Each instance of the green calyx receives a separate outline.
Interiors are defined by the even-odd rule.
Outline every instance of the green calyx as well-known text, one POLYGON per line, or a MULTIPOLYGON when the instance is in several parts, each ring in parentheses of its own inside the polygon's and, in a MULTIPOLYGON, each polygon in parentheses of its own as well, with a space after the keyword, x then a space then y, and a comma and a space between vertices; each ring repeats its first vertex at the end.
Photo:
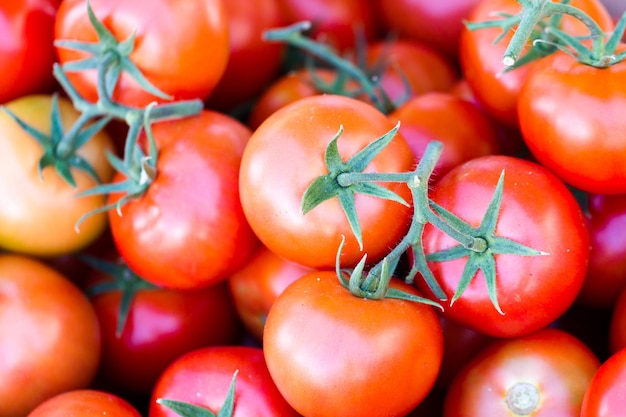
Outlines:
POLYGON ((497 293, 495 254, 508 254, 522 256, 531 256, 548 255, 548 253, 536 250, 507 238, 496 236, 495 231, 502 198, 504 179, 504 170, 499 178, 495 191, 479 227, 473 227, 441 206, 431 201, 431 205, 437 214, 450 226, 465 236, 471 237, 471 245, 459 244, 448 249, 426 255, 426 260, 432 262, 440 262, 468 257, 458 286, 450 302, 450 306, 461 296, 479 270, 483 272, 491 302, 500 314, 504 314, 499 305, 497 293))
POLYGON ((613 32, 607 35, 593 19, 585 12, 569 4, 569 0, 558 2, 551 0, 519 0, 523 10, 517 15, 499 14, 501 18, 484 22, 466 23, 467 27, 471 30, 477 30, 489 27, 498 27, 502 29, 501 35, 493 43, 500 41, 506 32, 513 30, 513 35, 503 56, 503 63, 505 71, 514 69, 559 50, 570 55, 583 64, 598 68, 604 68, 621 62, 626 56, 626 52, 616 52, 626 28, 626 12, 618 22, 613 32), (561 30, 562 15, 569 15, 583 23, 589 30, 589 35, 581 37, 573 36, 561 30), (529 51, 522 55, 522 51, 530 42, 532 46, 529 51))
POLYGON ((93 285, 86 290, 86 294, 90 297, 93 297, 107 293, 117 291, 121 292, 121 298, 116 329, 116 337, 121 337, 135 296, 138 291, 144 290, 157 289, 158 287, 144 280, 132 271, 126 264, 109 262, 87 255, 78 255, 78 258, 92 268, 105 274, 112 278, 112 280, 93 285))
POLYGON ((110 117, 104 117, 83 129, 88 120, 82 116, 68 132, 64 131, 57 95, 52 96, 51 129, 49 134, 40 131, 31 126, 12 112, 8 108, 3 106, 2 110, 9 116, 26 132, 37 141, 43 150, 43 154, 39 161, 38 168, 40 177, 43 181, 43 170, 50 166, 71 186, 75 188, 77 186, 72 170, 74 168, 87 173, 96 183, 100 183, 100 179, 92 166, 82 157, 76 151, 96 134, 110 121, 110 117))
POLYGON ((160 398, 156 400, 157 403, 166 407, 173 411, 181 417, 232 417, 234 412, 235 386, 238 370, 236 370, 233 375, 229 388, 227 396, 222 406, 217 414, 205 408, 192 404, 180 401, 164 399, 160 398))

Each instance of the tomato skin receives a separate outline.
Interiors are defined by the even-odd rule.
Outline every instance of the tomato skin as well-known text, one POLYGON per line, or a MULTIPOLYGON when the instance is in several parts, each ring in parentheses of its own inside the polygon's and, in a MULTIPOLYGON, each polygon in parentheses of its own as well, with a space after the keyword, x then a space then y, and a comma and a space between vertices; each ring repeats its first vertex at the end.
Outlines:
POLYGON ((0 55, 2 59, 0 63, 0 104, 13 100, 26 95, 52 92, 55 82, 52 72, 52 66, 56 58, 53 43, 53 26, 60 0, 40 0, 34 1, 19 0, 0 3, 0 55))
MULTIPOLYGON (((371 300, 353 296, 339 281, 334 271, 315 271, 298 279, 284 290, 274 303, 267 318, 263 341, 265 356, 270 373, 278 388, 285 398, 298 412, 308 417, 327 417, 343 415, 347 409, 352 417, 404 415, 414 408, 428 393, 434 384, 441 363, 443 342, 440 324, 433 307, 414 302, 395 299, 371 300), (365 397, 376 401, 362 401, 365 397)), ((418 296, 414 288, 394 278, 390 286, 418 296)))
MULTIPOLYGON (((43 169, 43 182, 40 178, 38 168, 40 159, 44 153, 38 142, 26 132, 4 112, 0 112, 0 130, 3 136, 0 142, 0 193, 3 197, 3 202, 0 206, 0 247, 10 251, 44 257, 60 256, 80 250, 95 240, 105 230, 107 223, 106 215, 94 215, 81 224, 80 233, 76 233, 75 226, 81 216, 101 206, 105 200, 104 196, 76 197, 76 193, 95 187, 97 183, 86 172, 71 169, 77 186, 73 188, 50 166, 43 169)), ((51 128, 52 95, 32 95, 22 97, 5 104, 6 108, 39 131, 49 135, 51 128)), ((113 171, 105 156, 105 152, 114 150, 112 140, 105 132, 99 132, 78 150, 77 154, 90 163, 103 183, 111 179, 113 171)), ((59 98, 58 102, 63 125, 66 131, 80 116, 67 98, 59 98)))
MULTIPOLYGON (((356 264, 366 252, 369 261, 374 262, 386 254, 389 247, 401 239, 408 228, 411 211, 402 204, 358 194, 354 198, 363 234, 363 252, 351 230, 337 198, 326 200, 305 215, 301 211, 301 200, 305 190, 314 179, 328 173, 324 160, 325 148, 343 125, 344 131, 336 144, 344 161, 393 128, 388 118, 372 106, 359 100, 337 95, 318 95, 299 100, 275 112, 255 130, 247 145, 242 159, 239 182, 242 206, 250 225, 261 241, 276 254, 293 262, 314 268, 333 268, 342 234, 347 239, 342 253, 342 262, 347 266, 356 264)), ((413 169, 413 156, 403 137, 398 134, 386 148, 373 159, 364 172, 401 172, 413 169)), ((403 184, 393 184, 388 187, 407 201, 411 201, 409 189, 403 184)))
POLYGON ((211 93, 206 104, 210 108, 228 110, 247 101, 256 97, 267 84, 277 77, 281 68, 281 59, 285 48, 283 44, 276 42, 267 42, 262 39, 263 31, 283 26, 286 22, 277 0, 257 0, 244 2, 238 1, 224 1, 229 29, 230 51, 227 66, 215 89, 211 93))
POLYGON ((595 374, 589 384, 583 400, 580 417, 605 417, 622 415, 626 402, 624 395, 626 388, 626 349, 622 349, 608 358, 600 367, 595 374))
POLYGON ((579 63, 564 53, 557 53, 544 59, 540 66, 536 66, 527 79, 519 95, 518 105, 520 129, 524 139, 534 157, 542 164, 551 170, 565 182, 583 191, 601 194, 617 194, 626 192, 626 170, 623 165, 626 160, 626 121, 617 116, 626 105, 626 89, 614 87, 626 84, 626 63, 617 64, 604 69, 598 69, 579 63))
MULTIPOLYGON (((130 2, 123 0, 89 0, 96 17, 106 26, 119 41, 125 41, 135 32, 135 47, 129 58, 153 85, 176 100, 205 98, 212 92, 225 70, 229 55, 228 27, 226 10, 221 0, 197 0, 182 3, 174 0, 164 0, 145 2, 130 2), (209 45, 210 59, 201 53, 209 45)), ((55 40, 78 40, 88 42, 97 42, 97 36, 88 18, 86 0, 62 0, 55 23, 55 40)), ((161 102, 166 101, 145 91, 127 74, 123 74, 114 93, 114 100, 129 106, 144 107, 153 101, 161 102)), ((97 79, 95 69, 76 73, 67 73, 71 83, 85 99, 93 102, 97 101, 97 79)), ((86 53, 57 47, 58 61, 62 64, 84 58, 86 53)))
POLYGON ((580 305, 595 308, 610 309, 614 306, 619 295, 626 286, 626 238, 623 231, 626 226, 626 195, 622 194, 612 195, 588 194, 587 214, 589 221, 589 230, 591 241, 591 248, 588 272, 577 300, 580 305))
POLYGON ((312 270, 310 268, 291 262, 279 257, 262 244, 244 266, 234 273, 228 280, 229 289, 236 309, 245 326, 250 333, 260 341, 262 340, 264 326, 267 315, 273 303, 280 293, 290 284, 298 278, 312 270))
MULTIPOLYGON (((240 324, 226 283, 222 282, 203 289, 186 291, 157 288, 141 288, 134 294, 122 333, 117 336, 116 331, 120 315, 121 291, 112 291, 94 296, 91 300, 99 320, 102 337, 102 356, 99 375, 99 379, 118 391, 134 394, 149 394, 163 371, 173 360, 190 351, 207 346, 236 344, 239 340, 240 324)), ((110 277, 97 271, 86 288, 97 282, 111 281, 110 277)))
POLYGON ((538 332, 522 337, 493 342, 472 359, 457 375, 453 381, 444 401, 443 417, 460 417, 481 416, 506 417, 522 415, 530 415, 538 417, 578 417, 585 392, 590 381, 600 365, 600 361, 586 345, 569 333, 554 329, 545 329, 538 332), (507 393, 519 384, 530 384, 536 389, 539 396, 538 403, 535 408, 527 412, 516 412, 507 401, 507 393))
POLYGON ((25 416, 41 402, 55 395, 68 390, 84 388, 91 383, 96 373, 100 358, 100 332, 96 315, 86 296, 74 284, 54 270, 39 261, 19 255, 3 254, 0 258, 0 355, 3 359, 0 364, 0 417, 25 416))
MULTIPOLYGON (((518 128, 517 101, 521 89, 524 82, 535 63, 528 64, 503 74, 504 67, 502 63, 502 59, 513 32, 503 37, 497 44, 492 43, 502 33, 497 27, 471 31, 465 27, 461 34, 459 54, 459 60, 463 76, 469 84, 478 102, 497 120, 506 126, 518 128)), ((518 14, 522 8, 517 0, 481 0, 472 10, 467 20, 471 22, 479 22, 494 19, 493 12, 495 11, 513 14, 518 14)), ((598 23, 602 29, 608 32, 612 31, 614 25, 609 13, 599 0, 571 0, 569 4, 584 11, 598 23)), ((588 34, 588 29, 577 20, 569 16, 564 16, 562 28, 567 34, 584 36, 588 34)))
POLYGON ((380 84, 392 102, 396 103, 407 96, 405 83, 408 83, 410 89, 408 97, 412 97, 426 92, 437 91, 448 91, 458 79, 458 74, 451 60, 446 56, 424 43, 407 39, 401 39, 391 42, 381 40, 370 43, 367 47, 367 60, 370 66, 381 60, 387 63, 387 68, 382 72, 380 84))
POLYGON ((148 416, 152 417, 175 417, 179 415, 157 403, 156 399, 165 399, 188 402, 208 409, 216 413, 224 403, 234 372, 238 370, 235 383, 235 403, 233 417, 264 417, 268 416, 287 417, 297 417, 298 415, 286 402, 277 389, 268 372, 262 349, 253 347, 239 346, 215 346, 196 350, 182 356, 173 362, 162 374, 153 391, 148 416))
POLYGON ((434 182, 454 167, 473 158, 500 153, 500 147, 496 135, 495 129, 490 121, 480 109, 470 102, 445 92, 430 92, 415 96, 392 112, 388 117, 395 123, 400 122, 400 131, 414 153, 416 164, 422 158, 429 142, 435 139, 443 144, 443 149, 431 178, 434 182))
MULTIPOLYGON (((224 280, 244 263, 257 246, 257 239, 248 225, 242 210, 238 192, 238 179, 241 156, 251 131, 232 117, 213 111, 205 110, 199 115, 178 120, 154 124, 153 132, 159 151, 156 177, 142 196, 122 206, 122 217, 114 209, 109 212, 109 222, 116 247, 130 268, 149 283, 173 289, 190 289, 204 287, 224 280)), ((108 202, 115 203, 123 195, 111 193, 108 202)), ((125 177, 118 172, 113 181, 121 181, 125 177)))
POLYGON ((463 22, 468 16, 473 7, 481 0, 454 0, 443 2, 430 1, 426 2, 411 0, 397 0, 393 1, 377 0, 378 6, 382 14, 382 19, 388 31, 397 33, 403 37, 416 40, 428 45, 453 59, 457 59, 460 38, 463 27, 463 22))
MULTIPOLYGON (((586 273, 589 254, 589 236, 585 218, 580 207, 566 186, 544 167, 532 162, 508 156, 493 155, 475 159, 456 167, 434 185, 430 198, 474 227, 480 224, 502 171, 505 171, 502 201, 495 231, 496 236, 508 238, 531 248, 548 253, 540 256, 496 255, 496 291, 503 316, 491 304, 482 270, 477 273, 461 297, 450 306, 450 301, 456 289, 467 258, 428 263, 448 298, 442 314, 477 331, 497 337, 512 337, 526 334, 546 326, 567 310, 574 301, 582 285, 586 273)), ((424 233, 424 247, 427 254, 452 247, 458 243, 428 223, 424 233)), ((418 279, 416 283, 422 292, 429 294, 424 280, 418 279)))
POLYGON ((64 392, 43 402, 27 416, 30 417, 100 417, 104 415, 111 415, 117 417, 142 417, 136 408, 124 399, 116 395, 103 391, 92 389, 83 389, 64 392))

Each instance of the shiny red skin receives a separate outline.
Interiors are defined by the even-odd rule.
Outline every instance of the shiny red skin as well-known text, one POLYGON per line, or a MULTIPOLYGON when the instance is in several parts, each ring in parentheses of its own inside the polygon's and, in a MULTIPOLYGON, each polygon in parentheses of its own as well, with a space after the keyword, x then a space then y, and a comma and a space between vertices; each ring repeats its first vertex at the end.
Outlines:
POLYGON ((100 417, 108 415, 119 417, 141 417, 141 413, 130 403, 126 399, 111 393, 105 391, 93 389, 84 389, 80 390, 73 390, 64 392, 43 402, 26 417, 100 417))
POLYGON ((615 353, 604 362, 597 371, 590 382, 584 397, 580 417, 611 417, 621 415, 626 407, 626 398, 623 393, 626 392, 626 347, 615 353))

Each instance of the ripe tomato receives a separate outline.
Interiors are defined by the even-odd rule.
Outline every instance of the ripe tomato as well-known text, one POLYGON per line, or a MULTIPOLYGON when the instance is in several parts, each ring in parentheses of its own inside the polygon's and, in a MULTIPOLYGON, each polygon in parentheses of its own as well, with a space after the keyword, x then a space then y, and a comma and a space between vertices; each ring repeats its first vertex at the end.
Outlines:
MULTIPOLYGON (((354 296, 342 285, 334 271, 314 271, 298 279, 284 290, 274 303, 267 318, 263 340, 263 348, 269 371, 278 388, 288 402, 300 413, 308 417, 334 417, 346 414, 347 409, 352 417, 368 416, 393 416, 406 414, 424 399, 433 386, 441 364, 443 343, 441 327, 433 307, 413 301, 388 298, 373 300, 354 296)), ((418 296, 415 288, 393 278, 390 286, 418 296)))
POLYGON ((584 396, 581 410, 580 417, 609 417, 621 415, 626 407, 626 398, 623 396, 626 389, 626 348, 615 353, 603 363, 594 375, 588 386, 584 396))
POLYGON ((297 413, 291 408, 280 394, 270 376, 264 359, 263 352, 260 348, 240 346, 215 346, 196 350, 179 357, 163 372, 152 393, 148 417, 175 417, 179 415, 156 401, 162 399, 185 402, 208 409, 215 413, 219 411, 225 401, 234 372, 238 371, 235 382, 234 411, 231 417, 264 417, 268 416, 297 417, 297 413))
MULTIPOLYGON (((400 203, 360 194, 355 195, 355 206, 363 233, 363 250, 362 252, 337 198, 328 199, 303 216, 300 203, 305 190, 314 179, 328 173, 324 160, 325 149, 342 125, 344 130, 337 142, 339 152, 344 161, 393 128, 388 118, 371 105, 349 97, 334 95, 319 95, 301 99, 276 111, 255 130, 247 145, 242 159, 239 182, 242 206, 250 225, 262 242, 277 255, 297 263, 315 268, 333 268, 342 236, 347 237, 342 256, 344 266, 355 265, 366 252, 369 260, 373 262, 385 255, 391 246, 402 238, 410 222, 410 210, 400 203)), ((413 157, 411 150, 400 135, 396 135, 390 144, 372 160, 364 172, 400 172, 412 169, 413 157)), ((387 187, 402 196, 407 201, 411 201, 409 189, 403 184, 392 184, 387 187)))
POLYGON ((626 89, 616 87, 626 84, 626 63, 622 62, 604 69, 599 69, 580 63, 565 53, 559 52, 543 59, 535 65, 519 94, 518 101, 519 124, 522 135, 534 157, 543 165, 554 172, 565 182, 583 191, 601 194, 615 194, 626 193, 626 171, 624 167, 626 160, 626 121, 620 117, 615 117, 626 105, 626 89))
POLYGON ((278 0, 288 24, 303 21, 308 21, 312 23, 311 37, 320 39, 341 51, 355 47, 356 30, 361 31, 367 41, 377 38, 379 30, 379 21, 369 0, 278 0))
MULTIPOLYGON (((227 285, 223 282, 198 290, 180 291, 147 286, 144 281, 125 267, 122 263, 118 263, 118 281, 116 288, 92 296, 91 301, 98 316, 102 337, 102 355, 99 378, 117 391, 135 394, 149 394, 161 373, 173 360, 190 351, 206 346, 236 344, 238 340, 240 325, 227 285), (121 303, 132 295, 126 316, 122 318, 121 303), (120 333, 118 326, 121 319, 125 320, 120 333)), ((86 289, 105 283, 114 284, 114 277, 104 272, 93 271, 86 289)))
POLYGON ((262 244, 247 263, 230 277, 228 282, 233 301, 239 315, 247 329, 260 341, 262 337, 266 318, 271 306, 280 293, 290 284, 298 278, 311 271, 310 268, 291 262, 279 257, 262 244))
POLYGON ((388 115, 393 123, 401 122, 400 131, 414 153, 416 164, 421 159, 429 142, 435 140, 443 143, 443 150, 430 180, 436 181, 454 167, 473 158, 500 153, 500 148, 495 129, 491 122, 481 110, 473 104, 449 93, 441 92, 430 92, 415 96, 388 115))
MULTIPOLYGON (((78 219, 86 213, 101 206, 106 199, 102 196, 76 198, 76 193, 95 187, 97 182, 83 171, 72 168, 76 188, 69 185, 52 166, 44 167, 41 178, 38 170, 40 159, 45 155, 42 146, 5 112, 0 110, 0 129, 2 136, 0 143, 0 192, 4 202, 0 206, 0 247, 15 252, 47 257, 63 255, 80 250, 95 240, 105 229, 107 222, 106 214, 95 215, 83 222, 79 233, 74 229, 78 219)), ((50 135, 53 100, 51 95, 33 95, 19 98, 6 104, 6 108, 10 110, 22 120, 41 132, 50 135)), ((114 170, 106 160, 105 153, 113 150, 113 144, 109 136, 101 130, 76 152, 93 167, 102 182, 110 181, 114 170)), ((81 114, 75 110, 70 101, 60 97, 58 103, 64 130, 69 129, 81 114)))
MULTIPOLYGON (((174 0, 162 0, 146 2, 119 0, 90 0, 89 4, 98 18, 119 42, 125 41, 135 34, 134 49, 129 58, 153 85, 176 100, 185 99, 205 98, 212 92, 225 70, 229 54, 228 27, 226 11, 221 0, 197 0, 182 2, 174 0)), ((63 0, 59 8, 55 25, 55 39, 89 42, 95 42, 99 39, 87 15, 87 2, 83 0, 63 0)), ((144 91, 130 75, 122 74, 114 94, 114 99, 125 105, 143 107, 153 101, 164 100, 144 91)), ((85 99, 95 102, 97 98, 97 79, 95 70, 68 73, 71 83, 85 99)), ((58 61, 63 64, 87 57, 86 53, 65 48, 57 47, 58 61)))
POLYGON ((428 45, 452 59, 457 59, 459 43, 464 20, 468 17, 471 10, 481 0, 449 0, 445 2, 431 1, 397 0, 393 1, 377 0, 378 6, 382 14, 382 19, 387 31, 398 33, 402 37, 413 39, 428 45))
POLYGON ((86 296, 70 281, 51 268, 36 260, 18 255, 2 254, 0 258, 0 358, 0 417, 24 416, 44 400, 65 391, 87 387, 92 381, 96 373, 100 358, 100 335, 97 317, 86 296))
POLYGON ((609 309, 613 307, 619 295, 626 286, 626 237, 623 232, 626 227, 626 194, 611 195, 595 194, 588 195, 587 214, 589 221, 589 230, 591 241, 591 247, 588 271, 582 288, 577 299, 578 303, 587 307, 609 309))
MULTIPOLYGON (((528 64, 503 74, 504 67, 502 61, 506 48, 514 32, 507 33, 497 44, 493 44, 502 31, 497 28, 490 28, 471 31, 464 27, 460 40, 459 59, 463 75, 471 87, 478 102, 497 120, 507 126, 518 127, 517 100, 521 88, 534 63, 528 64)), ((481 0, 472 10, 467 20, 471 22, 480 22, 494 19, 494 12, 509 13, 513 15, 520 13, 521 5, 517 0, 481 0)), ((607 10, 599 0, 571 0, 569 4, 582 10, 597 22, 603 30, 608 32, 613 29, 613 22, 607 10)), ((578 20, 568 16, 563 16, 562 23, 562 30, 573 36, 588 36, 588 28, 578 20)))
MULTIPOLYGON (((573 302, 581 287, 586 273, 589 254, 589 236, 582 210, 568 188, 553 174, 539 164, 509 156, 492 155, 474 159, 454 168, 434 186, 430 196, 433 201, 458 216, 473 228, 478 228, 482 221, 499 179, 504 170, 504 184, 500 210, 493 226, 496 230, 484 232, 488 248, 484 254, 495 258, 495 291, 503 314, 497 311, 489 297, 484 273, 479 269, 462 295, 450 306, 450 301, 458 286, 468 257, 429 263, 432 272, 449 299, 444 304, 444 315, 475 330, 497 337, 513 337, 539 330, 563 314, 573 302), (494 236, 508 239, 544 253, 544 255, 532 256, 492 253, 490 248, 496 241, 494 236)), ((424 232, 424 247, 427 255, 456 246, 458 242, 428 223, 424 232)), ((427 293, 427 287, 424 280, 415 280, 422 292, 427 293)))
POLYGON ((619 292, 618 297, 614 305, 610 311, 609 344, 609 350, 611 354, 616 353, 623 348, 626 348, 626 287, 619 292))
MULTIPOLYGON (((248 225, 241 206, 238 190, 238 179, 241 156, 251 132, 245 125, 226 115, 213 111, 206 110, 196 116, 154 124, 153 132, 159 151, 156 177, 143 195, 122 205, 122 216, 114 209, 109 212, 110 227, 117 249, 130 268, 144 279, 156 285, 178 289, 189 289, 207 286, 223 280, 243 265, 256 247, 257 239, 248 225)), ((115 203, 123 196, 119 192, 109 195, 109 203, 115 203)), ((118 172, 113 181, 124 181, 124 175, 118 172)))
POLYGON ((395 104, 402 99, 433 91, 448 91, 458 79, 457 71, 450 59, 427 44, 412 40, 402 39, 391 42, 383 40, 372 42, 367 46, 367 61, 370 66, 374 66, 379 60, 385 64, 384 69, 379 75, 381 87, 395 104), (407 95, 406 86, 407 82, 410 90, 407 95))
POLYGON ((118 417, 141 417, 140 413, 134 406, 124 399, 118 396, 108 392, 92 389, 66 391, 43 402, 34 409, 27 417, 79 417, 100 417, 108 415, 118 417))
POLYGON ((280 74, 284 45, 274 42, 267 42, 262 39, 263 31, 283 26, 285 20, 279 5, 279 0, 256 0, 243 2, 239 1, 224 1, 229 29, 230 51, 227 66, 214 91, 210 95, 206 105, 210 108, 229 110, 255 97, 270 82, 280 74))
POLYGON ((586 345, 570 334, 556 329, 545 329, 538 332, 522 337, 493 342, 470 361, 455 377, 445 397, 443 417, 480 416, 507 417, 511 416, 556 417, 578 417, 585 391, 594 374, 600 365, 600 361, 586 345))
POLYGON ((60 0, 40 0, 34 1, 19 0, 2 2, 0 6, 0 48, 0 75, 0 103, 4 103, 22 96, 40 93, 48 93, 53 90, 55 81, 52 72, 52 66, 56 58, 53 43, 53 28, 58 6, 60 0))

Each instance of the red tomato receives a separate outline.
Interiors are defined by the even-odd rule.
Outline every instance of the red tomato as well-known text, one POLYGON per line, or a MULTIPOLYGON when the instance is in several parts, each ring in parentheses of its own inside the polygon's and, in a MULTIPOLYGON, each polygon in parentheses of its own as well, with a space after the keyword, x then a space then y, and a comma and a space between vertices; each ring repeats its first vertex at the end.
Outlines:
POLYGON ((586 345, 569 333, 554 329, 546 329, 527 336, 494 342, 478 354, 461 370, 452 383, 444 402, 444 417, 486 416, 499 417, 519 416, 548 417, 578 417, 585 391, 594 374, 600 365, 600 361, 586 345))
POLYGON ((374 12, 369 0, 278 0, 289 24, 301 21, 310 21, 312 25, 311 37, 320 39, 341 51, 355 47, 356 31, 361 31, 366 40, 370 41, 378 37, 379 25, 378 17, 374 12))
MULTIPOLYGON (((444 303, 444 315, 475 330, 497 337, 513 337, 541 329, 556 319, 570 307, 581 288, 587 268, 589 253, 589 236, 582 210, 566 186, 544 167, 532 162, 508 156, 487 156, 472 160, 453 169, 435 185, 430 195, 431 199, 466 222, 488 242, 486 251, 477 256, 484 261, 491 256, 496 237, 508 239, 544 253, 537 256, 525 256, 495 253, 495 291, 503 314, 497 311, 489 297, 484 272, 478 269, 463 294, 450 306, 450 301, 458 286, 468 257, 428 263, 435 277, 447 295, 448 301, 444 303), (492 226, 496 230, 478 231, 499 179, 504 170, 504 183, 500 211, 492 226)), ((424 230, 424 247, 427 254, 451 248, 459 243, 429 223, 424 230)), ((417 280, 420 289, 427 294, 425 281, 417 280)))
POLYGON ((116 395, 103 391, 88 389, 82 390, 74 390, 65 392, 51 398, 38 405, 27 417, 100 417, 109 415, 116 417, 141 417, 141 415, 135 407, 124 399, 116 395))
POLYGON ((623 348, 626 348, 626 287, 619 292, 618 297, 614 305, 610 311, 611 317, 610 316, 609 339, 608 341, 610 353, 612 354, 616 353, 623 348))
MULTIPOLYGON (((135 34, 134 49, 129 58, 152 84, 163 92, 172 96, 175 100, 205 98, 212 92, 225 70, 229 55, 228 22, 225 8, 221 0, 197 0, 182 2, 174 0, 160 0, 147 2, 119 0, 90 0, 89 3, 97 17, 119 42, 125 41, 135 34)), ((87 2, 83 0, 63 0, 58 11, 55 27, 55 39, 89 42, 96 42, 98 37, 87 15, 87 2)), ((125 105, 143 107, 153 101, 164 100, 144 91, 131 76, 125 73, 121 77, 114 94, 114 99, 125 105)), ((95 102, 97 98, 97 79, 95 70, 67 73, 73 85, 85 99, 95 102)), ((63 64, 87 57, 86 53, 57 47, 59 62, 63 64)))
POLYGON ((381 87, 394 103, 398 103, 400 100, 427 92, 436 91, 448 91, 458 79, 458 74, 451 60, 446 56, 431 47, 427 44, 412 40, 403 39, 390 42, 383 40, 370 43, 367 48, 367 61, 370 66, 374 66, 380 62, 384 63, 383 70, 379 75, 381 87), (407 93, 406 83, 408 83, 409 90, 407 93))
MULTIPOLYGON (((131 269, 144 279, 156 285, 179 289, 189 289, 207 286, 223 280, 243 265, 257 246, 256 237, 248 225, 241 206, 238 190, 238 179, 241 156, 251 131, 241 123, 221 113, 206 110, 197 116, 154 124, 153 132, 159 151, 156 177, 143 195, 123 205, 121 217, 115 209, 109 212, 110 227, 118 251, 131 269)), ((116 193, 109 195, 109 203, 116 203, 123 195, 116 193)), ((113 181, 124 181, 124 174, 118 173, 113 181)))
POLYGON ((590 382, 584 396, 580 417, 611 417, 623 414, 626 403, 626 398, 623 393, 626 392, 626 349, 622 349, 614 354, 600 366, 590 382))
POLYGON ((422 158, 429 142, 435 140, 443 143, 443 150, 436 164, 435 171, 431 177, 433 181, 441 177, 454 167, 473 158, 499 153, 500 149, 495 130, 491 122, 483 112, 473 104, 449 93, 439 92, 429 92, 414 97, 389 114, 389 118, 395 123, 400 122, 400 131, 414 153, 416 164, 422 158))
MULTIPOLYGON (((237 344, 240 329, 238 318, 226 284, 222 282, 203 289, 184 291, 150 287, 121 263, 116 265, 122 270, 117 288, 93 296, 91 300, 99 320, 102 336, 102 357, 99 378, 118 391, 136 394, 149 394, 161 373, 173 360, 186 353, 205 346, 237 344), (123 319, 120 306, 123 297, 132 296, 122 329, 118 334, 119 321, 123 319)), ((103 272, 94 272, 87 289, 105 282, 113 284, 113 277, 103 272)))
MULTIPOLYGON (((70 168, 77 187, 70 186, 52 166, 44 167, 41 178, 38 167, 44 152, 42 146, 5 112, 0 110, 0 131, 2 135, 0 142, 0 193, 3 197, 3 202, 0 206, 0 247, 13 252, 18 252, 35 256, 48 257, 65 255, 82 249, 98 238, 106 228, 107 218, 105 214, 97 214, 83 222, 78 234, 74 228, 81 216, 100 207, 106 201, 104 196, 76 197, 76 193, 88 190, 97 185, 96 180, 82 170, 70 168)), ((28 124, 42 133, 51 136, 53 100, 52 95, 32 95, 19 98, 5 104, 6 108, 28 124)), ((76 153, 89 163, 103 182, 109 181, 113 174, 113 169, 106 159, 105 153, 114 149, 111 139, 106 133, 101 131, 88 140, 76 153)), ((61 122, 66 132, 81 115, 67 98, 59 98, 58 103, 61 122)))
POLYGON ((40 93, 47 93, 53 90, 55 83, 52 73, 52 66, 56 57, 53 44, 53 28, 58 6, 60 0, 15 0, 2 2, 0 6, 0 68, 0 104, 26 95, 40 93))
POLYGON ((626 144, 626 120, 618 115, 626 105, 626 88, 621 88, 626 82, 626 63, 619 63, 603 70, 580 63, 565 53, 560 52, 545 58, 533 68, 519 94, 518 101, 519 123, 523 137, 533 155, 539 162, 558 175, 565 182, 583 191, 601 194, 615 194, 626 193, 626 144))
MULTIPOLYGON (((247 145, 242 159, 239 182, 243 210, 252 228, 263 243, 279 256, 300 264, 315 268, 334 268, 338 249, 343 235, 346 239, 341 261, 346 267, 356 264, 366 252, 369 261, 374 262, 386 254, 390 247, 404 236, 410 221, 410 210, 400 203, 360 194, 355 195, 355 206, 363 233, 363 252, 360 248, 337 198, 326 200, 306 214, 302 215, 301 202, 305 190, 314 179, 328 173, 323 157, 327 146, 343 125, 344 132, 336 143, 344 161, 393 128, 388 118, 374 107, 359 100, 337 95, 320 95, 301 99, 280 109, 267 118, 254 132, 247 145)), ((396 135, 390 144, 374 158, 364 171, 369 172, 400 172, 412 169, 413 157, 411 150, 400 135, 396 135)), ((407 201, 411 201, 409 189, 403 184, 394 184, 387 187, 402 196, 407 201)))
POLYGON ((195 350, 173 361, 161 376, 152 393, 149 412, 149 417, 178 416, 175 412, 170 410, 165 406, 157 403, 157 400, 162 399, 185 402, 208 409, 215 413, 219 411, 226 398, 233 375, 237 371, 235 383, 234 410, 232 417, 266 417, 270 416, 297 417, 298 415, 286 402, 277 389, 269 374, 263 355, 263 351, 259 348, 239 346, 219 346, 195 350))
POLYGON ((279 5, 279 0, 256 0, 254 1, 224 1, 229 29, 230 52, 227 67, 214 91, 210 94, 207 104, 210 108, 228 110, 253 98, 270 82, 280 73, 284 47, 281 43, 263 41, 263 31, 283 26, 285 20, 279 5))
POLYGON ((262 337, 266 318, 271 306, 280 293, 290 284, 298 278, 312 270, 310 268, 291 262, 279 257, 264 246, 261 245, 247 263, 230 277, 228 282, 233 301, 239 315, 247 329, 260 341, 262 337))
MULTIPOLYGON (((479 103, 495 118, 508 127, 518 127, 517 104, 517 99, 523 83, 534 64, 528 64, 507 73, 503 73, 504 68, 502 60, 506 48, 512 36, 512 31, 504 36, 497 44, 493 43, 502 32, 497 28, 491 28, 472 31, 466 28, 462 31, 460 43, 459 58, 463 75, 471 87, 479 103)), ((494 19, 494 12, 510 13, 514 15, 520 13, 521 5, 517 0, 482 0, 474 8, 467 20, 471 22, 480 22, 494 19)), ((608 12, 599 0, 571 0, 569 4, 584 11, 599 24, 602 29, 608 32, 613 29, 613 22, 608 12)), ((588 28, 578 20, 568 16, 563 16, 562 23, 562 30, 571 35, 577 35, 584 36, 588 35, 588 28)))
MULTIPOLYGON (((443 343, 441 329, 436 313, 431 306, 412 301, 388 298, 373 300, 354 296, 341 284, 334 271, 315 271, 302 277, 286 288, 274 303, 267 318, 263 341, 266 360, 272 378, 285 398, 298 412, 308 417, 334 417, 348 414, 353 417, 368 416, 392 416, 405 415, 424 399, 433 386, 441 364, 443 343)), ((390 286, 413 295, 419 295, 413 287, 394 279, 390 286)))
POLYGON ((595 308, 612 308, 621 292, 626 286, 626 236, 623 232, 626 227, 626 194, 613 195, 591 194, 588 198, 587 213, 589 220, 589 230, 591 241, 591 247, 588 272, 577 300, 579 304, 595 308))
POLYGON ((87 387, 92 381, 96 373, 100 358, 100 334, 97 317, 86 296, 72 283, 53 269, 33 259, 16 255, 4 254, 0 256, 0 359, 0 417, 24 416, 46 399, 65 391, 87 387))
POLYGON ((378 0, 378 4, 387 31, 394 32, 404 37, 414 39, 428 45, 453 59, 457 59, 460 38, 464 20, 468 17, 471 10, 481 0, 448 0, 444 2, 432 1, 397 0, 393 1, 383 0, 378 0))

